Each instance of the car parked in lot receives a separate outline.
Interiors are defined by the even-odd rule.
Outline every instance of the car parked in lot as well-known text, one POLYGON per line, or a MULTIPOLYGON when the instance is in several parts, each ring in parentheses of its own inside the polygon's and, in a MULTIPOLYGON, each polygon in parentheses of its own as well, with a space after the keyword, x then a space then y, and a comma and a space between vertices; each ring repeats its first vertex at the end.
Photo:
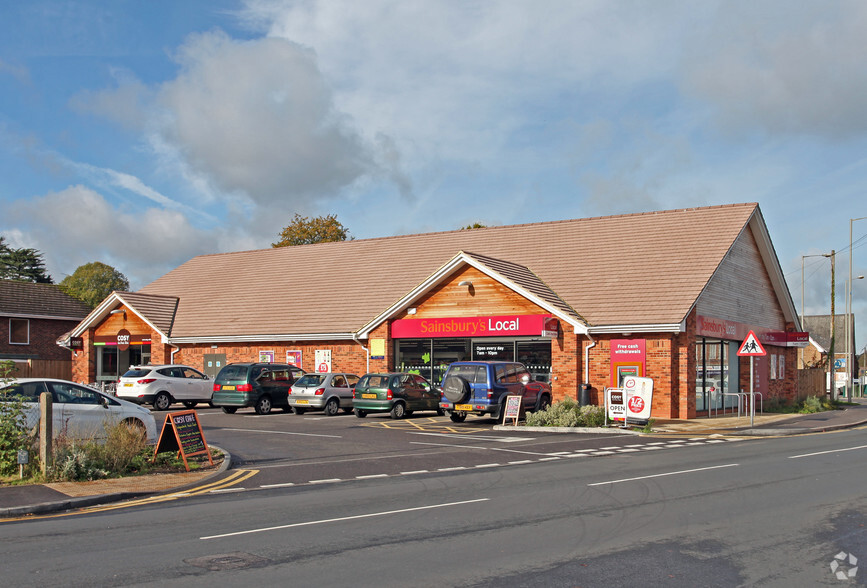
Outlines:
POLYGON ((335 416, 341 409, 347 413, 352 412, 353 406, 353 390, 359 379, 358 375, 343 373, 307 373, 300 377, 291 387, 288 400, 290 405, 296 414, 303 414, 309 410, 323 410, 327 416, 335 416))
POLYGON ((279 407, 288 412, 291 408, 288 402, 289 391, 292 385, 304 372, 298 366, 276 363, 232 363, 222 367, 213 384, 212 406, 221 407, 226 414, 234 414, 238 408, 253 407, 256 413, 262 415, 270 413, 273 407, 279 407))
POLYGON ((503 413, 506 396, 513 395, 522 396, 522 407, 529 412, 546 408, 551 402, 551 390, 547 383, 534 381, 528 369, 522 363, 497 361, 459 361, 449 365, 442 382, 442 397, 439 406, 448 413, 452 422, 463 422, 468 414, 473 413, 481 416, 488 415, 498 419, 503 413))
POLYGON ((39 398, 44 391, 52 395, 52 427, 54 436, 80 440, 100 440, 105 438, 106 427, 120 422, 124 422, 139 428, 150 444, 156 443, 157 432, 154 418, 149 410, 131 402, 111 397, 91 388, 65 380, 45 378, 21 378, 0 385, 0 402, 19 397, 24 401, 27 423, 30 428, 38 423, 40 416, 39 398))
POLYGON ((402 373, 373 373, 365 374, 356 385, 353 397, 355 415, 362 419, 370 412, 390 412, 392 418, 399 419, 410 415, 417 410, 431 410, 439 412, 440 391, 425 378, 417 374, 401 372, 402 373))
POLYGON ((133 366, 121 376, 117 385, 117 396, 137 404, 151 404, 155 410, 167 410, 173 402, 179 402, 188 408, 193 408, 200 402, 210 402, 214 383, 204 374, 189 366, 171 364, 173 365, 159 365, 133 366))

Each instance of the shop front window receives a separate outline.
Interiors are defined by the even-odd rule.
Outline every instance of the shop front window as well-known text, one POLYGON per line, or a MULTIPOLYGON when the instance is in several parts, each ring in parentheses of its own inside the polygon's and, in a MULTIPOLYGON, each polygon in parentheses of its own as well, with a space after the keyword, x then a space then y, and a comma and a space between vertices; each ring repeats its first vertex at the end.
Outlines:
POLYGON ((396 371, 415 373, 429 379, 431 376, 431 347, 429 339, 406 339, 397 341, 396 366, 396 371))
POLYGON ((115 381, 119 378, 118 367, 118 351, 116 347, 112 346, 100 346, 97 355, 97 382, 108 381, 115 381))
POLYGON ((517 355, 515 359, 523 364, 527 367, 535 381, 550 382, 551 372, 551 341, 517 341, 517 355))
POLYGON ((441 383, 449 364, 453 362, 469 359, 469 340, 465 339, 432 339, 433 355, 433 370, 431 382, 437 385, 441 383))
POLYGON ((730 380, 731 368, 729 359, 731 343, 719 340, 703 339, 696 343, 696 408, 697 412, 712 411, 737 409, 738 403, 737 397, 734 393, 736 389, 730 389, 730 380))
POLYGON ((510 341, 504 342, 475 341, 472 346, 473 356, 473 360, 508 361, 515 361, 514 342, 510 341))

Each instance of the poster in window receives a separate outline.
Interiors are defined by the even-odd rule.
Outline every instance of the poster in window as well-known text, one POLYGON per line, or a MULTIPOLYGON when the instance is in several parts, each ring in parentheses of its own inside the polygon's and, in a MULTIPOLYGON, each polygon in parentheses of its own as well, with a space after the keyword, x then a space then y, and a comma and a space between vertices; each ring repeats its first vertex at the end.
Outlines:
POLYGON ((781 354, 778 358, 778 378, 785 379, 785 355, 781 354))
POLYGON ((302 367, 302 350, 287 350, 286 355, 286 361, 288 364, 296 366, 300 368, 302 367))
POLYGON ((272 350, 259 350, 259 362, 268 363, 274 363, 275 357, 275 352, 272 350))
POLYGON ((372 359, 384 359, 385 355, 385 339, 379 338, 375 339, 370 339, 370 354, 372 359))
POLYGON ((770 379, 777 379, 777 354, 769 354, 770 364, 770 379))

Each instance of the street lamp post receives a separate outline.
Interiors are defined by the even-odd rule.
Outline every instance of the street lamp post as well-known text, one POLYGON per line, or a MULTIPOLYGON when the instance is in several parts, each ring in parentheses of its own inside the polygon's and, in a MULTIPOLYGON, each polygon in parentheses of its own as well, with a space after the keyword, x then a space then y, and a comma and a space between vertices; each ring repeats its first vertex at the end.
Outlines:
MULTIPOLYGON (((853 224, 855 221, 867 219, 867 217, 850 218, 849 237, 850 235, 849 250, 848 283, 846 296, 847 302, 846 319, 846 351, 847 371, 851 377, 852 371, 851 367, 848 363, 851 359, 852 352, 851 343, 852 334, 851 330, 852 315, 852 298, 853 262, 853 224)), ((847 401, 851 401, 851 394, 850 396, 851 385, 849 381, 852 378, 847 378, 847 401)))

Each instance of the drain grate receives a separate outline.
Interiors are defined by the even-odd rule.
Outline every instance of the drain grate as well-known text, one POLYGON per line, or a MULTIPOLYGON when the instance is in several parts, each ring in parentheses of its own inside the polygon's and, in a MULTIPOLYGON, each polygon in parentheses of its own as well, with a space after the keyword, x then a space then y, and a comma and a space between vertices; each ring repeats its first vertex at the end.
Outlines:
POLYGON ((233 570, 267 565, 270 560, 245 552, 230 552, 232 553, 219 554, 197 558, 184 560, 184 562, 190 565, 214 571, 233 570))

